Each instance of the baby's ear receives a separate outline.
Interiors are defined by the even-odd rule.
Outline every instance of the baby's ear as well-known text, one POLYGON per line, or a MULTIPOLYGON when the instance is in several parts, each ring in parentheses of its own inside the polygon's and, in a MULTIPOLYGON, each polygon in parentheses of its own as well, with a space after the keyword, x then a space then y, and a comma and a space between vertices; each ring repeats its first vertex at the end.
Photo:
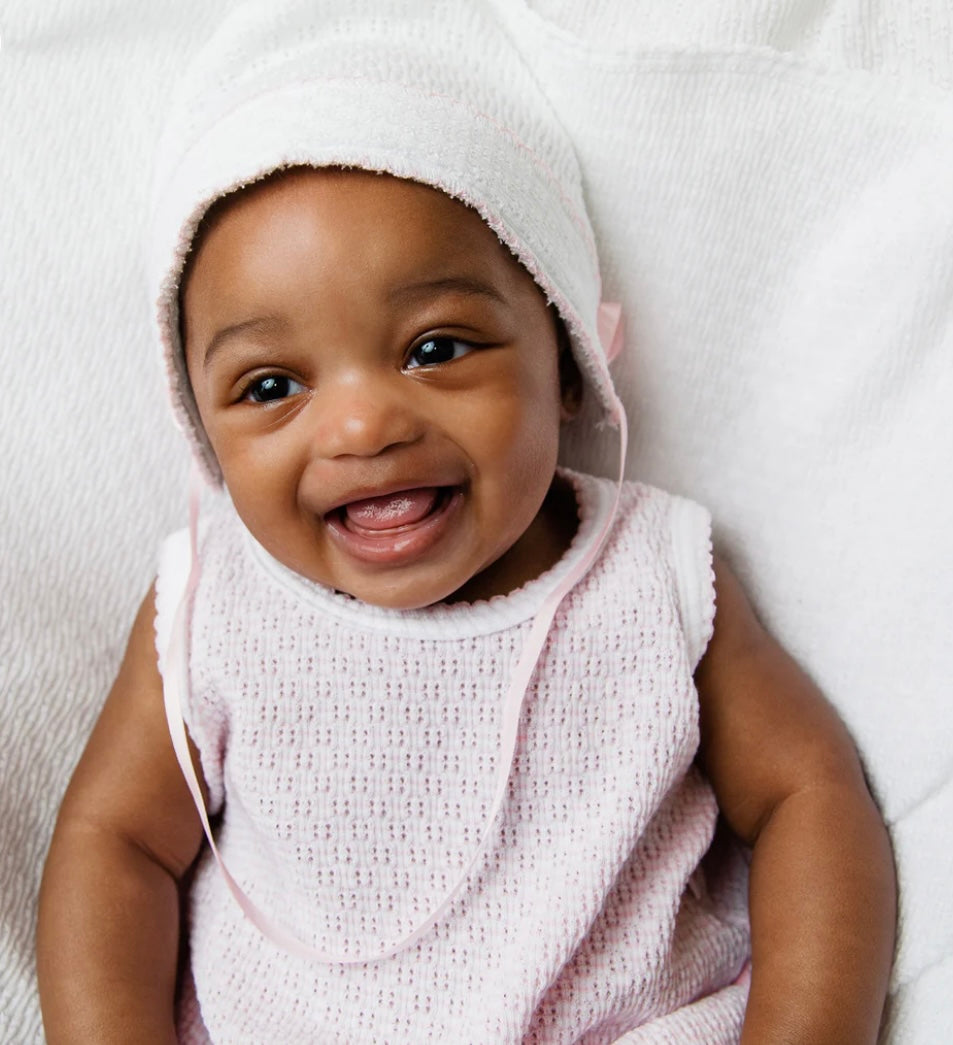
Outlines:
POLYGON ((558 355, 558 369, 560 385, 561 413, 561 421, 566 422, 573 420, 578 414, 581 407, 583 394, 583 379, 573 354, 568 333, 560 316, 556 317, 558 355))

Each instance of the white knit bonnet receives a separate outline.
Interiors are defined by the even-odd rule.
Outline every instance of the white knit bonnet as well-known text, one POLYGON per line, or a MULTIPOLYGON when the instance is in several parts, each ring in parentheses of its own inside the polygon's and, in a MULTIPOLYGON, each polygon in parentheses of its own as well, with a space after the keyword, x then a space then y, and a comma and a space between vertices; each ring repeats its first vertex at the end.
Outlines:
POLYGON ((600 279, 593 233, 585 209, 579 167, 572 146, 490 0, 291 0, 247 3, 235 9, 200 54, 181 84, 159 154, 149 275, 157 295, 159 332, 175 414, 207 479, 220 483, 220 472, 201 424, 187 375, 179 330, 179 282, 197 227, 213 201, 283 168, 300 165, 352 167, 387 173, 433 186, 474 208, 535 279, 564 320, 585 384, 596 393, 584 409, 594 422, 617 424, 620 412, 600 338, 600 279))

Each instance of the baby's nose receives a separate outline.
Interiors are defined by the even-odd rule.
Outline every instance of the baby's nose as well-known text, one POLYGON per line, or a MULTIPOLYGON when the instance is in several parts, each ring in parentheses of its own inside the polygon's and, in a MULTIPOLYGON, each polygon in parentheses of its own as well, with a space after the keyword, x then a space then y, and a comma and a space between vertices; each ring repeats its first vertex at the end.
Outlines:
POLYGON ((398 374, 371 375, 365 371, 348 371, 321 389, 317 406, 317 449, 325 457, 354 456, 375 456, 394 446, 416 441, 422 433, 422 419, 414 408, 412 390, 407 379, 398 374))

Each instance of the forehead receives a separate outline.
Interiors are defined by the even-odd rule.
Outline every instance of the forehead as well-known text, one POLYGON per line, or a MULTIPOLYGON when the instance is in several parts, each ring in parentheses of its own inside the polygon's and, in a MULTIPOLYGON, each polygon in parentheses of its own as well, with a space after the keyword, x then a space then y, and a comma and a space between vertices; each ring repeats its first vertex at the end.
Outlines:
POLYGON ((536 285, 532 278, 474 209, 433 187, 386 174, 335 168, 293 168, 272 175, 256 183, 220 198, 210 207, 198 226, 180 283, 182 296, 197 266, 208 272, 210 259, 214 263, 238 254, 246 260, 256 251, 266 260, 280 261, 281 247, 317 255, 335 253, 342 264, 359 265, 399 244, 399 253, 409 266, 450 266, 463 264, 488 271, 516 283, 536 285))

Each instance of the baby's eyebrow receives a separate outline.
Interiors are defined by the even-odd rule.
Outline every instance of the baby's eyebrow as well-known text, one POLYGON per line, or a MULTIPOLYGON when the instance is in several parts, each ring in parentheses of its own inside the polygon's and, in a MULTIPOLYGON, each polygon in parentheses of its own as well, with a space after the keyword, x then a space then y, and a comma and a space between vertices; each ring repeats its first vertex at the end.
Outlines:
POLYGON ((502 293, 491 284, 470 276, 448 276, 435 279, 403 284, 390 290, 388 296, 392 301, 399 302, 423 298, 433 294, 446 293, 456 293, 471 296, 485 296, 501 304, 506 304, 506 300, 502 293))
POLYGON ((214 334, 206 347, 204 355, 203 368, 207 369, 213 356, 227 341, 236 336, 244 333, 275 334, 283 331, 288 324, 278 316, 262 316, 249 319, 223 327, 214 334))

